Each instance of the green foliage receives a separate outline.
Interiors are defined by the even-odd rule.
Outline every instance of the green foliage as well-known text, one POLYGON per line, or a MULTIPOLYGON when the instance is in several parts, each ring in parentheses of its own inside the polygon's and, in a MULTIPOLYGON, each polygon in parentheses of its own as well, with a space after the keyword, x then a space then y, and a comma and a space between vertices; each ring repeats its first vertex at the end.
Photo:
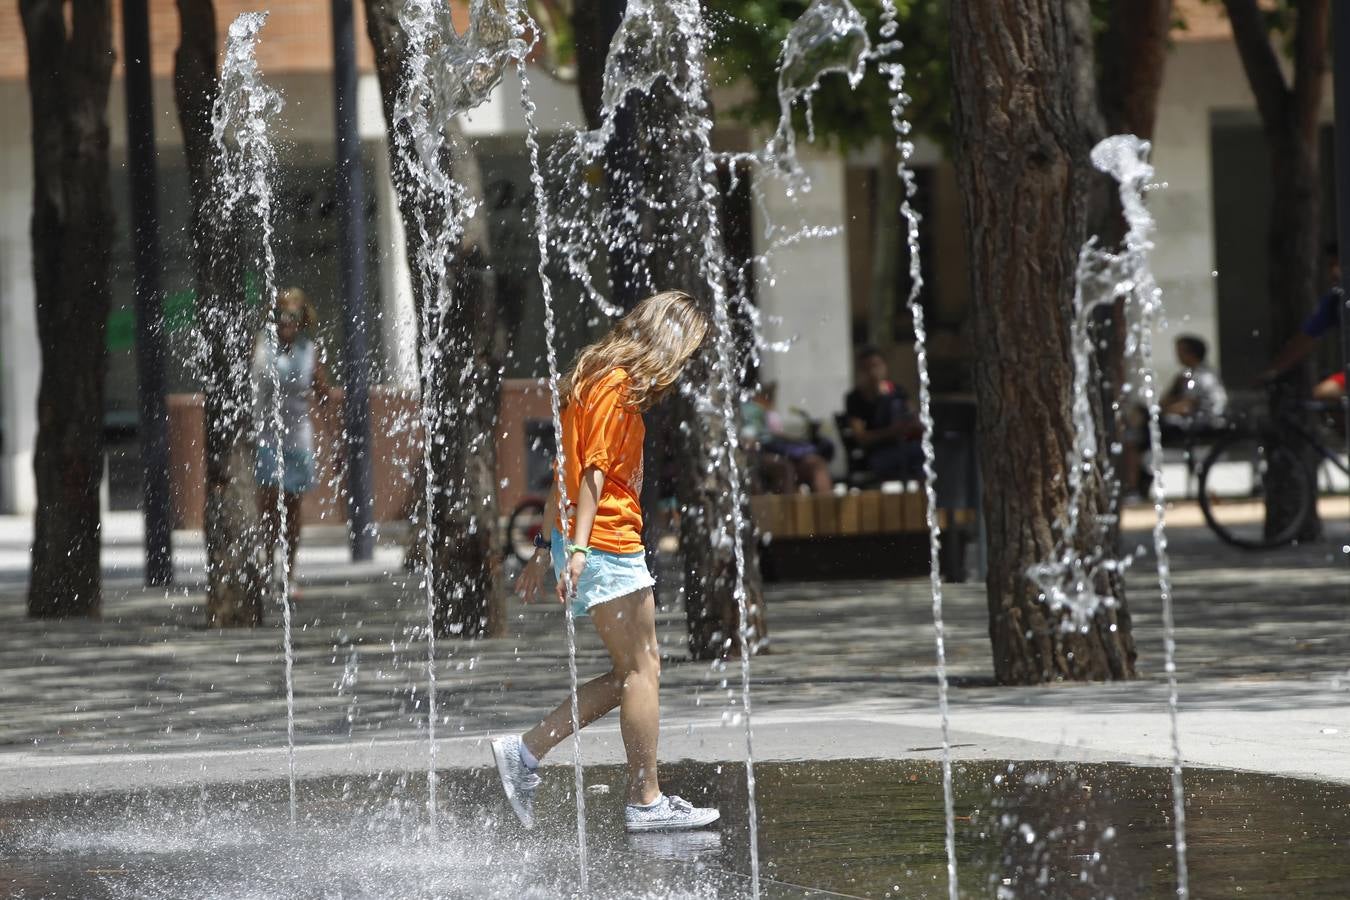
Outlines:
MULTIPOLYGON (((1291 59, 1295 54, 1294 42, 1298 17, 1296 0, 1269 0, 1260 3, 1260 10, 1266 29, 1272 35, 1272 41, 1291 59)), ((1224 7, 1224 0, 1203 0, 1209 5, 1224 7)))
MULTIPOLYGON (((745 100, 729 111, 744 122, 772 128, 778 121, 777 66, 782 45, 793 23, 809 5, 805 0, 707 0, 707 16, 713 35, 710 50, 716 81, 722 85, 737 84, 749 89, 745 100)), ((946 0, 897 0, 899 31, 897 36, 905 45, 898 59, 907 67, 906 91, 912 98, 907 114, 917 131, 944 143, 950 138, 951 57, 947 33, 946 0)), ((817 141, 844 150, 862 147, 874 139, 891 135, 888 88, 882 75, 871 69, 855 91, 842 75, 828 75, 812 102, 817 141)), ((872 40, 878 42, 881 7, 877 0, 855 0, 855 5, 867 19, 872 40)), ((795 112, 799 134, 805 135, 805 110, 799 107, 795 112)))
MULTIPOLYGON (((772 127, 778 122, 777 67, 782 44, 795 20, 808 8, 808 0, 707 0, 707 17, 714 34, 710 49, 716 77, 722 85, 738 84, 748 89, 748 97, 731 110, 732 115, 750 124, 772 127)), ((952 71, 948 30, 949 0, 896 0, 900 39, 905 45, 898 58, 907 69, 906 90, 912 99, 906 114, 917 132, 948 146, 951 138, 952 71)), ((842 150, 855 149, 892 134, 889 109, 890 92, 881 74, 870 70, 857 91, 851 90, 844 76, 827 77, 813 103, 817 140, 842 150)), ((1128 0, 1090 0, 1095 34, 1099 39, 1106 29, 1112 2, 1132 2, 1128 0)), ((874 44, 879 40, 880 0, 853 0, 868 22, 874 44)), ((799 134, 805 127, 804 109, 795 111, 799 134)))

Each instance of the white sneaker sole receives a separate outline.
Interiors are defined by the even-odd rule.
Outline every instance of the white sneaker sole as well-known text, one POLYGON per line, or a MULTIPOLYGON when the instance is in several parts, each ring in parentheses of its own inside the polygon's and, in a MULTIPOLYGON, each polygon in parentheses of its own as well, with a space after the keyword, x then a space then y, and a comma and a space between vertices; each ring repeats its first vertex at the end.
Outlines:
POLYGON ((681 831, 697 829, 712 824, 720 819, 720 812, 716 810, 708 810, 699 815, 677 821, 669 820, 635 823, 624 823, 627 833, 638 833, 660 831, 681 831))
POLYGON ((491 750, 494 761, 504 793, 512 809, 523 827, 527 830, 533 830, 533 821, 517 798, 508 773, 508 769, 503 747, 506 739, 494 739, 491 743, 491 750))

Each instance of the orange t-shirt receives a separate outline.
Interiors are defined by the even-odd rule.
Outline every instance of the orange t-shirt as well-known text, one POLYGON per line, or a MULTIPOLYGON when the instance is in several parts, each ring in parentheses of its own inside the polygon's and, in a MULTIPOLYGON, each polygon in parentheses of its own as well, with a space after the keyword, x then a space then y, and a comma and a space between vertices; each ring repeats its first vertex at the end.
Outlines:
POLYGON ((644 550, 641 539, 642 517, 639 499, 642 484, 645 425, 640 414, 626 406, 624 398, 629 378, 622 369, 614 369, 595 383, 580 401, 571 402, 562 411, 564 478, 568 504, 565 534, 570 538, 582 474, 585 469, 595 467, 604 473, 605 479, 589 541, 590 547, 614 553, 632 553, 644 550))

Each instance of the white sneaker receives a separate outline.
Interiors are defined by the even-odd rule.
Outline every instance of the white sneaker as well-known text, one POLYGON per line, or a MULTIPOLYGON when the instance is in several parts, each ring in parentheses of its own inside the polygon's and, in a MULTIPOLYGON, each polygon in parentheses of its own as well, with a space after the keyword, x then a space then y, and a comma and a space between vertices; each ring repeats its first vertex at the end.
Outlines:
POLYGON ((535 791, 541 782, 540 776, 526 766, 521 756, 521 739, 517 736, 494 739, 491 743, 491 749, 506 797, 525 830, 531 830, 535 824, 533 815, 535 791))
POLYGON ((675 831, 701 828, 717 821, 720 817, 719 811, 711 808, 698 808, 677 796, 669 796, 662 794, 652 806, 627 805, 625 809, 625 827, 628 832, 665 831, 675 831))

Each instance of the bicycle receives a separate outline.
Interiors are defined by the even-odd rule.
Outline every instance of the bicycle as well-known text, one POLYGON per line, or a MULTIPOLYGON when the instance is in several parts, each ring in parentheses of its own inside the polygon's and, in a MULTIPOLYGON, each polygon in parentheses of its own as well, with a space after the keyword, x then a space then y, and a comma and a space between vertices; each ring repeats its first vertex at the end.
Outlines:
POLYGON ((1341 403, 1309 402, 1278 408, 1273 420, 1254 425, 1244 421, 1230 426, 1228 434, 1214 443, 1199 470, 1199 501, 1206 523, 1222 541, 1244 550, 1267 550, 1294 544, 1316 507, 1319 492, 1318 477, 1325 463, 1350 479, 1350 466, 1305 423, 1305 412, 1327 412, 1341 407, 1341 403), (1273 517, 1266 506, 1279 490, 1279 508, 1273 517))
POLYGON ((523 431, 525 458, 525 494, 517 503, 508 517, 504 553, 505 558, 516 557, 522 564, 528 563, 535 553, 535 538, 542 533, 547 539, 544 520, 546 498, 553 485, 554 474, 555 442, 554 426, 552 419, 532 418, 525 421, 523 431))

